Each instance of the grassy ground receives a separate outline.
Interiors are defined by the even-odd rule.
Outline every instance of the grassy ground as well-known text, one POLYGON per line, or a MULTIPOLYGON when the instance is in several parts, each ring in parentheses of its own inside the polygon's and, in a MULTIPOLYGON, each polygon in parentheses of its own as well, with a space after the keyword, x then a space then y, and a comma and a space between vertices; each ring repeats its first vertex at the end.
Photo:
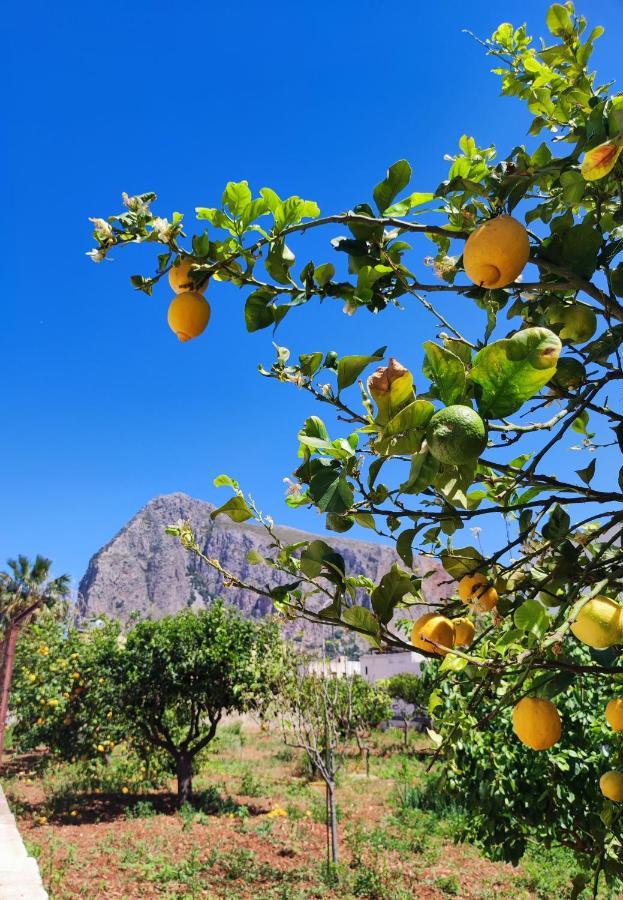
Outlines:
POLYGON ((155 789, 136 765, 128 763, 120 747, 97 779, 80 766, 60 765, 41 769, 41 757, 15 758, 3 785, 29 850, 39 858, 43 878, 53 900, 72 898, 279 898, 285 900, 312 898, 378 898, 397 900, 412 898, 561 898, 571 897, 574 864, 567 854, 539 851, 525 857, 519 869, 485 860, 474 847, 453 842, 461 814, 450 809, 439 815, 417 808, 418 789, 424 781, 425 760, 414 751, 424 747, 420 738, 409 753, 402 752, 397 731, 378 736, 370 767, 370 779, 355 752, 344 764, 338 792, 342 860, 337 885, 325 869, 324 786, 311 779, 303 756, 283 746, 279 735, 233 725, 224 729, 203 758, 195 784, 196 804, 176 811, 170 780, 155 789))

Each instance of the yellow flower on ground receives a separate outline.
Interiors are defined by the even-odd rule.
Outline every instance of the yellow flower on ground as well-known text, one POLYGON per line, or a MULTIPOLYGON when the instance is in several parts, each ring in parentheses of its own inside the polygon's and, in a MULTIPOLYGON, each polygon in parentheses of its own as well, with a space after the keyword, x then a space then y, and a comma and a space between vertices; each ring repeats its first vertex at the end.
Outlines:
POLYGON ((36 819, 39 825, 46 825, 48 820, 46 816, 40 816, 36 819))
POLYGON ((288 817, 288 812, 284 809, 280 807, 274 807, 270 812, 266 814, 266 817, 270 818, 283 817, 288 817))

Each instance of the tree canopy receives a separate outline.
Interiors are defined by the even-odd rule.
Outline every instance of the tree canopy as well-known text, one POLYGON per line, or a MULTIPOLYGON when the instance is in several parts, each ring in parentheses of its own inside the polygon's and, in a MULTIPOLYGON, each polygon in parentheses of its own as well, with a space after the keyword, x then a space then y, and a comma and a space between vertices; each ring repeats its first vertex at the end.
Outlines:
MULTIPOLYGON (((555 739, 560 717, 550 702, 587 684, 607 684, 612 700, 621 696, 623 625, 621 547, 623 482, 618 455, 623 446, 623 413, 619 404, 623 331, 623 96, 598 81, 590 66, 594 43, 602 35, 567 3, 551 5, 546 17, 547 39, 535 43, 525 27, 503 23, 483 44, 505 96, 521 101, 532 115, 528 136, 501 154, 464 134, 444 182, 430 190, 413 189, 409 162, 397 160, 370 193, 348 211, 321 215, 317 203, 263 188, 255 196, 247 182, 228 183, 218 206, 196 208, 201 227, 187 242, 180 213, 165 220, 152 211, 155 193, 125 198, 123 213, 95 221, 96 262, 118 247, 142 241, 160 246, 156 274, 133 277, 134 286, 150 294, 164 276, 183 263, 190 279, 185 291, 191 337, 206 327, 201 291, 216 292, 224 280, 244 289, 244 319, 249 332, 274 327, 304 303, 337 298, 347 315, 381 312, 389 306, 418 303, 428 334, 420 373, 409 360, 386 360, 386 341, 341 357, 327 347, 277 348, 276 360, 260 374, 305 392, 335 419, 330 425, 311 412, 298 432, 296 487, 287 497, 289 506, 315 506, 331 531, 346 532, 356 524, 394 541, 401 561, 375 582, 349 571, 328 539, 286 545, 233 478, 219 475, 215 483, 232 489, 233 495, 214 513, 239 521, 254 519, 272 535, 272 552, 263 560, 286 576, 281 587, 250 586, 285 613, 350 628, 378 648, 418 649, 432 657, 443 656, 440 675, 466 688, 456 696, 465 711, 494 700, 490 718, 507 730, 512 710, 526 699, 550 704, 523 704, 513 723, 518 737, 539 729, 537 710, 547 710, 555 739), (412 633, 399 617, 406 607, 412 616, 426 601, 414 557, 421 554, 438 559, 458 592, 412 633), (330 260, 297 262, 291 239, 321 227, 330 233, 330 260), (467 327, 457 328, 447 294, 474 310, 467 327), (481 528, 497 546, 485 554, 464 532, 481 528), (460 643, 456 623, 467 608, 476 634, 460 643), (418 266, 424 256, 432 275, 423 279, 418 266)), ((615 790, 605 786, 600 816, 591 820, 596 877, 622 875, 619 801, 623 801, 620 743, 615 735, 602 769, 614 773, 615 790)), ((459 709, 455 720, 440 719, 440 754, 473 736, 474 720, 459 709)), ((187 524, 170 528, 190 551, 202 556, 201 545, 187 524)), ((434 716, 441 696, 433 690, 430 709, 434 716)), ((242 584, 234 573, 225 573, 233 587, 242 584)), ((218 560, 203 560, 223 572, 218 560)), ((578 736, 578 753, 588 753, 578 736)))

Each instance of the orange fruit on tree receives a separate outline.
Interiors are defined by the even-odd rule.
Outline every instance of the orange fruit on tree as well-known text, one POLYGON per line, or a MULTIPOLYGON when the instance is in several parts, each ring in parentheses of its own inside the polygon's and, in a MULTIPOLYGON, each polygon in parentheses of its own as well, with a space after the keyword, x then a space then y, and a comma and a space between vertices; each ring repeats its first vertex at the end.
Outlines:
POLYGON ((623 698, 611 699, 606 706, 605 715, 607 721, 613 730, 619 732, 623 731, 623 698))
POLYGON ((609 771, 602 775, 599 782, 600 790, 604 796, 614 802, 620 803, 623 802, 623 772, 615 771, 609 771))
POLYGON ((414 623, 411 635, 411 643, 417 648, 440 655, 444 655, 454 646, 455 636, 454 624, 446 617, 437 613, 428 613, 419 617, 414 623))
POLYGON ((455 640, 454 645, 457 647, 466 647, 470 645, 475 635, 475 627, 472 621, 468 618, 460 617, 452 620, 455 630, 455 640))
POLYGON ((595 649, 605 649, 623 642, 623 606, 609 597, 598 595, 588 600, 581 608, 575 620, 571 625, 571 631, 577 639, 595 649))
POLYGON ((459 581, 458 591, 460 599, 466 604, 470 605, 475 612, 488 612, 496 606, 498 599, 498 595, 495 589, 489 582, 484 574, 476 572, 470 575, 466 575, 459 581))
POLYGON ((529 259, 530 247, 527 231, 521 223, 511 216, 501 215, 484 222, 470 234, 465 244, 463 254, 463 263, 466 274, 474 284, 490 289, 503 288, 515 281, 521 273, 529 259))
POLYGON ((190 270, 192 266, 197 264, 197 261, 191 257, 184 256, 179 258, 179 262, 170 269, 168 275, 169 283, 171 287, 176 294, 192 291, 197 291, 204 292, 207 286, 207 281, 199 288, 196 281, 191 277, 190 270))
POLYGON ((513 731, 522 743, 534 750, 542 750, 551 748, 561 737, 561 722, 559 714, 555 705, 547 699, 525 697, 517 703, 512 712, 512 719, 513 731))
POLYGON ((172 300, 168 310, 168 324, 180 341, 184 342, 199 336, 205 329, 209 321, 211 312, 209 304, 205 298, 197 291, 188 291, 179 294, 172 300))

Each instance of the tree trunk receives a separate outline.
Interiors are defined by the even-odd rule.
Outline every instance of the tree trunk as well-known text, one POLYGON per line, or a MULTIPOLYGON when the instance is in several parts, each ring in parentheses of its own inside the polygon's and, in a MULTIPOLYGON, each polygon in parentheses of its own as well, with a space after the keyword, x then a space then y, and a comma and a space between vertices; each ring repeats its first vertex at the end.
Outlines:
POLYGON ((339 859, 338 841, 337 820, 337 816, 335 800, 335 784, 332 782, 327 782, 327 796, 328 818, 328 827, 330 827, 331 841, 331 860, 333 865, 337 866, 339 859))
POLYGON ((14 666, 16 645, 18 634, 18 626, 12 623, 8 633, 4 659, 4 665, 2 681, 2 690, 0 700, 0 763, 2 762, 4 751, 5 733, 7 721, 10 690, 14 666))
POLYGON ((190 801, 192 794, 193 757, 187 753, 181 753, 176 760, 177 783, 178 793, 178 806, 190 801))
POLYGON ((405 749, 408 745, 408 721, 405 717, 405 719, 403 719, 404 743, 405 749))

